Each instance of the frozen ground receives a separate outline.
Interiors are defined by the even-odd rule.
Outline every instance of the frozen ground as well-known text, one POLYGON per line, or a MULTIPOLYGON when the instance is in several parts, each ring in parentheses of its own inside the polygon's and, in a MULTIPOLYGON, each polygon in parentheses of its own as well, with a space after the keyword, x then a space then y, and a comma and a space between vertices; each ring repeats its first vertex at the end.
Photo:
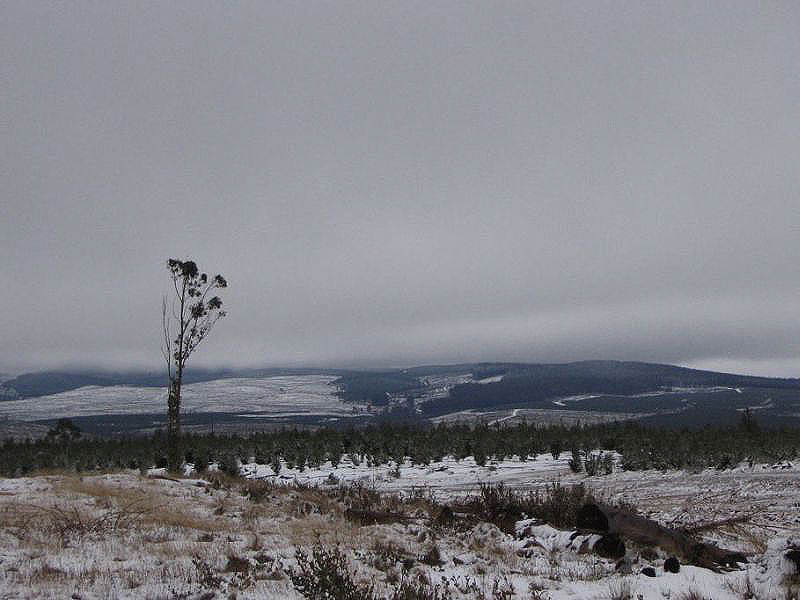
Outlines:
POLYGON ((406 577, 424 577, 435 583, 447 582, 455 598, 492 598, 611 599, 628 590, 633 600, 708 598, 718 600, 787 598, 782 581, 789 565, 781 557, 789 539, 800 537, 798 518, 800 470, 792 465, 742 466, 731 471, 694 473, 616 472, 608 476, 591 478, 570 473, 565 458, 554 459, 549 455, 526 461, 510 460, 479 466, 470 458, 460 461, 449 459, 423 467, 401 464, 399 479, 385 469, 344 461, 340 466, 301 471, 282 468, 277 479, 269 468, 253 464, 243 466, 248 476, 273 478, 276 483, 309 482, 330 490, 331 473, 341 484, 359 482, 382 491, 446 500, 461 496, 481 482, 503 481, 519 488, 545 487, 555 481, 566 484, 582 482, 597 495, 628 502, 665 524, 695 526, 726 520, 731 523, 708 528, 704 534, 753 554, 750 564, 740 571, 717 573, 684 565, 677 574, 663 572, 664 555, 643 557, 636 549, 628 550, 634 573, 621 577, 611 561, 567 550, 547 541, 547 528, 537 528, 542 543, 532 546, 484 522, 464 532, 435 529, 422 509, 408 522, 360 527, 345 518, 344 506, 317 491, 278 485, 256 504, 235 489, 217 489, 198 479, 173 480, 122 473, 88 477, 54 476, 0 480, 0 598, 197 598, 210 589, 219 598, 298 598, 288 577, 298 547, 307 548, 318 539, 329 545, 340 544, 358 580, 375 582, 383 591, 402 574, 402 560, 411 561, 406 577), (421 560, 436 545, 442 564, 426 564, 421 560), (654 567, 656 578, 638 573, 645 565, 654 567))
MULTIPOLYGON (((274 377, 259 379, 225 379, 184 385, 182 393, 184 414, 237 411, 247 416, 275 417, 315 415, 326 416, 345 416, 353 414, 354 405, 342 402, 335 394, 336 388, 330 384, 336 377, 324 375, 303 375, 274 377)), ((0 417, 5 416, 22 421, 32 421, 80 416, 164 413, 166 404, 166 389, 126 386, 98 387, 90 386, 53 395, 0 403, 0 417)))

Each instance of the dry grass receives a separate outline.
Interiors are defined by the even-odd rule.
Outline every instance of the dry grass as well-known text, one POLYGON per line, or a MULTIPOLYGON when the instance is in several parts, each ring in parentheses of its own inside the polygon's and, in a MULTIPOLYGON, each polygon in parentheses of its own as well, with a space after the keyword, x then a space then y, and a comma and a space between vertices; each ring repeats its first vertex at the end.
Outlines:
MULTIPOLYGON (((76 589, 89 592, 92 597, 112 597, 119 590, 135 590, 136 597, 175 597, 198 592, 199 581, 193 559, 201 560, 222 578, 241 577, 240 570, 231 568, 225 573, 225 556, 238 556, 242 560, 273 545, 276 538, 262 539, 258 525, 263 517, 286 509, 291 500, 281 491, 279 501, 259 506, 219 484, 218 489, 193 487, 190 483, 150 479, 127 474, 119 477, 95 477, 59 476, 43 478, 0 498, 0 529, 11 553, 4 561, 5 587, 26 597, 30 595, 26 590, 47 590, 52 597, 69 597, 76 589), (214 508, 224 504, 224 515, 214 515, 214 508)), ((286 579, 278 562, 269 571, 269 582, 256 585, 274 590, 275 597, 286 597, 286 579)), ((272 534, 285 545, 287 527, 272 519, 272 534)))
POLYGON ((112 485, 105 481, 98 481, 75 476, 58 478, 53 483, 53 488, 57 493, 62 494, 68 493, 98 498, 113 499, 126 498, 132 493, 141 495, 145 493, 138 487, 116 485, 112 485))
MULTIPOLYGON (((74 478, 78 477, 74 470, 68 469, 50 467, 52 468, 39 468, 32 471, 27 477, 46 477, 69 478, 74 478)), ((125 473, 125 470, 116 468, 110 468, 108 469, 98 469, 91 472, 91 476, 96 476, 111 475, 125 473)))
POLYGON ((748 545, 755 554, 762 554, 767 550, 770 533, 764 529, 759 530, 754 527, 740 526, 742 527, 732 527, 730 533, 733 537, 737 537, 748 545))
POLYGON ((68 581, 70 578, 69 574, 63 570, 45 563, 45 564, 40 565, 31 570, 28 576, 28 581, 32 584, 39 584, 68 581))
POLYGON ((168 527, 207 532, 216 532, 231 529, 231 523, 227 523, 220 519, 193 514, 187 511, 176 509, 162 509, 158 511, 149 513, 143 520, 143 524, 159 527, 168 527))
POLYGON ((633 600, 633 590, 630 581, 623 579, 608 584, 608 600, 633 600))
POLYGON ((729 579, 725 581, 724 587, 744 600, 759 600, 760 596, 757 592, 756 586, 749 573, 747 573, 741 577, 734 579, 729 579))
POLYGON ((695 588, 689 588, 687 591, 681 592, 677 595, 676 600, 714 600, 709 597, 704 595, 701 591, 695 588))
POLYGON ((176 501, 165 497, 169 493, 156 478, 145 479, 151 489, 145 491, 134 485, 125 485, 111 484, 107 482, 86 480, 82 478, 69 478, 59 482, 54 488, 60 492, 69 492, 74 495, 87 496, 95 499, 96 505, 105 508, 115 508, 119 511, 123 511, 127 508, 137 508, 141 517, 140 521, 143 526, 176 528, 206 532, 217 532, 233 528, 238 530, 237 523, 221 517, 235 508, 232 495, 221 486, 219 491, 208 490, 208 500, 203 502, 202 490, 192 490, 195 497, 176 501), (203 514, 208 505, 211 515, 203 514))
POLYGON ((300 546, 311 545, 319 540, 325 543, 339 544, 344 543, 351 545, 362 539, 365 528, 358 527, 347 521, 316 515, 311 515, 302 519, 290 519, 285 524, 289 540, 294 544, 300 546))
POLYGON ((67 541, 86 537, 100 538, 113 532, 139 526, 143 518, 150 510, 149 505, 142 505, 138 499, 133 499, 115 508, 95 510, 64 502, 47 506, 14 502, 3 505, 0 509, 0 527, 21 540, 26 541, 44 540, 49 538, 59 540, 63 546, 67 541))

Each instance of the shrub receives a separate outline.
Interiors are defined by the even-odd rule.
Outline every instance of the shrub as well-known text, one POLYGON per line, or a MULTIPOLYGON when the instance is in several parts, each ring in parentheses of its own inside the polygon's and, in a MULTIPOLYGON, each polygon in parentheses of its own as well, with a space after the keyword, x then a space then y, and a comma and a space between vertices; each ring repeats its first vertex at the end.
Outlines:
POLYGON ((202 473, 206 471, 209 464, 209 460, 208 453, 204 451, 200 451, 195 454, 194 459, 194 470, 198 473, 202 473))
POLYGON ((373 586, 360 585, 353 581, 345 556, 338 547, 327 548, 318 543, 313 547, 311 557, 300 548, 296 552, 297 570, 291 574, 291 580, 296 590, 306 598, 310 600, 377 600, 373 586))
POLYGON ((613 473, 614 465, 614 459, 612 453, 606 453, 602 455, 601 464, 601 470, 604 475, 609 475, 613 473))
POLYGON ((432 566, 441 566, 443 563, 440 551, 437 545, 433 544, 420 558, 420 562, 427 565, 432 566))
POLYGON ((228 554, 227 561, 224 571, 230 573, 246 573, 250 571, 251 565, 249 561, 245 558, 240 557, 233 554, 228 554))
POLYGON ((562 445, 560 440, 554 440, 550 445, 550 452, 554 460, 558 460, 560 456, 562 449, 562 445))
POLYGON ((274 485, 266 481, 260 480, 249 480, 242 486, 241 491, 242 495, 248 497, 253 503, 260 503, 265 497, 269 493, 274 490, 274 485))
POLYGON ((413 581, 404 578, 389 598, 392 600, 452 600, 452 594, 450 587, 446 584, 432 586, 429 581, 421 578, 413 581))
POLYGON ((577 448, 573 448, 571 452, 571 457, 568 462, 570 469, 573 473, 580 473, 583 469, 583 463, 580 452, 577 448))
POLYGON ((585 470, 588 476, 603 475, 610 475, 613 471, 613 456, 609 453, 599 453, 588 455, 584 463, 585 470))
POLYGON ((219 470, 226 474, 237 478, 240 474, 240 465, 238 457, 233 452, 226 452, 218 459, 218 466, 219 470))
POLYGON ((193 559, 193 562, 196 572, 195 576, 197 581, 203 588, 210 589, 214 589, 219 588, 222 583, 222 578, 217 575, 208 563, 196 555, 193 559))
POLYGON ((494 524, 503 531, 512 532, 515 522, 525 516, 541 519, 556 527, 576 527, 578 510, 590 499, 582 484, 569 487, 554 483, 544 491, 537 490, 524 493, 508 488, 501 482, 495 485, 482 484, 478 496, 467 500, 467 505, 478 518, 494 524))

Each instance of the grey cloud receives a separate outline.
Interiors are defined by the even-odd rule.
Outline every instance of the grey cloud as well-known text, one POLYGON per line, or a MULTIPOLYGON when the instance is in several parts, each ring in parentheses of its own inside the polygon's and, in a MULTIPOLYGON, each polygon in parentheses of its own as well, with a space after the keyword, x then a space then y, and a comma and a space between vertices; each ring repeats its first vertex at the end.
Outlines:
POLYGON ((734 366, 777 374, 797 374, 800 304, 800 170, 799 10, 794 4, 598 3, 351 3, 278 5, 235 3, 113 4, 8 2, 0 10, 3 89, 0 233, 4 310, 0 311, 0 370, 72 364, 158 365, 159 298, 167 289, 164 262, 168 256, 194 257, 203 268, 224 273, 232 285, 224 296, 230 313, 195 359, 206 364, 398 364, 476 360, 567 360, 602 357, 734 366))

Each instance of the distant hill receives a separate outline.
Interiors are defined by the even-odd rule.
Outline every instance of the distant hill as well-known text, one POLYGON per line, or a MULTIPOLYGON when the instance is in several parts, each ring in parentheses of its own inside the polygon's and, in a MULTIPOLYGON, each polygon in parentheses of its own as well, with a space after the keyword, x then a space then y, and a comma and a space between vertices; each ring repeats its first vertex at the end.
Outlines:
MULTIPOLYGON (((628 361, 593 360, 558 364, 494 363, 469 363, 453 365, 433 365, 391 370, 282 369, 278 368, 246 369, 190 370, 184 375, 186 384, 230 378, 263 378, 284 375, 334 374, 337 395, 346 402, 372 404, 390 419, 426 419, 465 412, 477 418, 484 414, 515 409, 582 412, 619 413, 651 423, 679 427, 689 427, 736 422, 745 410, 751 410, 762 423, 772 426, 800 425, 800 379, 760 377, 700 370, 670 365, 628 361)), ((129 386, 164 387, 166 378, 163 372, 48 371, 21 375, 0 385, 0 401, 44 396, 88 386, 129 386)))
POLYGON ((430 410, 473 408, 519 402, 521 398, 532 401, 561 396, 592 393, 619 394, 631 394, 667 388, 696 386, 755 387, 800 390, 800 379, 783 379, 751 376, 705 371, 670 365, 638 362, 592 360, 568 363, 542 364, 508 363, 482 363, 441 366, 426 366, 377 372, 361 372, 349 374, 336 380, 342 389, 341 396, 350 401, 370 401, 381 405, 394 394, 409 393, 413 396, 426 379, 441 378, 446 379, 446 375, 469 374, 474 381, 453 386, 449 399, 430 403, 430 410), (501 380, 488 384, 477 382, 482 379, 499 375, 501 380))
POLYGON ((502 380, 489 384, 466 383, 453 387, 448 397, 426 404, 424 411, 428 414, 444 414, 458 410, 487 408, 521 403, 531 406, 551 407, 555 398, 585 395, 594 395, 610 399, 653 393, 645 397, 656 397, 655 392, 666 391, 673 393, 681 388, 749 388, 800 391, 800 379, 770 378, 704 371, 669 365, 635 362, 609 361, 582 361, 572 363, 556 364, 518 365, 508 366, 502 380))
POLYGON ((429 418, 467 411, 473 415, 513 409, 618 413, 637 415, 643 422, 678 427, 692 427, 737 422, 744 410, 750 410, 760 421, 773 426, 800 425, 800 379, 772 378, 706 371, 655 363, 594 360, 556 364, 487 363, 422 367, 373 373, 356 373, 336 380, 342 399, 403 407, 429 418))
MULTIPOLYGON (((119 385, 149 387, 166 387, 167 377, 165 371, 155 372, 129 371, 123 372, 90 371, 47 371, 24 374, 4 382, 1 386, 7 390, 5 394, 0 393, 0 401, 18 398, 31 398, 59 393, 87 386, 114 386, 119 385)), ((188 369, 184 374, 184 383, 194 383, 227 378, 253 378, 305 374, 326 373, 338 375, 346 372, 338 370, 263 368, 265 369, 188 369)))

